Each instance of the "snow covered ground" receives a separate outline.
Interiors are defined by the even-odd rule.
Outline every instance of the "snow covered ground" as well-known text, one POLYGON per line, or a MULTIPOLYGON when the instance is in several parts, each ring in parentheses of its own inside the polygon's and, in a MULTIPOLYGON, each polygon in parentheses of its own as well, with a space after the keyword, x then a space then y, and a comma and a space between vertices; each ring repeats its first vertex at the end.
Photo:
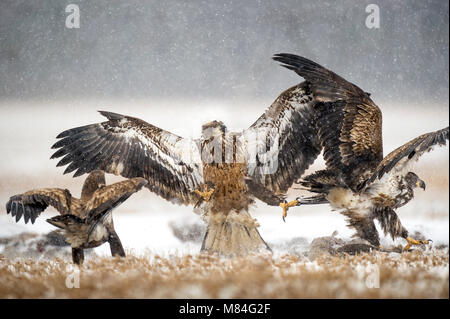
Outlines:
MULTIPOLYGON (((232 101, 228 102, 206 101, 200 103, 180 101, 109 101, 100 100, 80 102, 0 102, 0 238, 27 231, 43 233, 55 229, 44 220, 53 215, 55 210, 50 209, 41 215, 34 225, 24 225, 22 221, 17 224, 6 214, 4 205, 10 196, 33 188, 48 187, 69 188, 74 196, 79 195, 84 177, 74 179, 68 175, 62 175, 64 168, 56 168, 57 160, 48 160, 53 152, 50 147, 56 141, 55 136, 66 129, 104 120, 95 110, 107 110, 138 117, 167 130, 185 137, 199 137, 201 123, 214 119, 220 119, 232 130, 240 130, 252 124, 272 101, 264 100, 258 102, 232 101)), ((194 214, 191 207, 174 206, 144 189, 133 196, 114 212, 114 222, 125 249, 136 254, 148 252, 163 255, 175 253, 180 254, 197 253, 201 247, 199 242, 183 242, 173 235, 170 223, 183 223, 190 224, 201 223, 200 217, 194 214)), ((427 192, 418 191, 414 200, 398 211, 402 221, 410 232, 419 231, 436 244, 448 244, 449 233, 448 160, 449 151, 447 145, 423 156, 414 169, 427 183, 427 192)), ((283 244, 295 238, 303 238, 309 243, 316 237, 327 236, 337 229, 340 237, 349 238, 353 232, 345 226, 344 217, 330 210, 329 206, 303 207, 291 209, 285 224, 281 218, 281 209, 267 206, 258 201, 250 213, 259 221, 261 235, 273 247, 276 254, 283 254, 290 248, 283 244)), ((400 105, 378 102, 383 112, 384 128, 384 150, 385 154, 420 134, 448 126, 448 105, 425 105, 407 103, 400 105)), ((109 255, 109 247, 104 245, 94 250, 101 255, 109 255)), ((323 167, 323 161, 320 157, 309 171, 323 167)), ((119 177, 107 176, 107 183, 118 181, 119 177)), ((298 191, 294 190, 289 192, 290 199, 299 195, 298 191)), ((382 244, 392 244, 391 239, 383 237, 382 244)))

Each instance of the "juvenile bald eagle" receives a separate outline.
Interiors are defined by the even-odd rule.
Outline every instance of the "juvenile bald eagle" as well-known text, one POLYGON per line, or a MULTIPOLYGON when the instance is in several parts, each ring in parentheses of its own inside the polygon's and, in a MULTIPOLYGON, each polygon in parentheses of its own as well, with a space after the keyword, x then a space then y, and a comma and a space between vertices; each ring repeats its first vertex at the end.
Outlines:
POLYGON ((25 223, 29 221, 34 224, 37 217, 49 206, 54 207, 61 215, 50 218, 47 222, 63 230, 67 241, 72 247, 73 263, 82 264, 84 259, 83 249, 97 247, 108 241, 113 256, 126 256, 119 238, 114 229, 111 211, 148 183, 144 178, 134 178, 105 186, 105 173, 97 170, 89 174, 84 183, 80 199, 73 197, 67 189, 49 188, 32 190, 22 194, 12 196, 6 205, 7 213, 15 217, 17 223, 23 215, 25 223))
POLYGON ((379 236, 374 224, 374 219, 379 220, 383 230, 393 238, 402 236, 407 242, 406 250, 412 245, 429 243, 411 238, 394 210, 409 202, 414 197, 414 188, 419 187, 425 189, 425 183, 414 173, 409 171, 409 164, 436 145, 445 145, 449 137, 449 127, 422 135, 401 146, 383 158, 382 135, 382 115, 380 110, 367 94, 358 87, 316 63, 302 57, 290 54, 276 54, 274 60, 281 62, 284 67, 294 71, 306 80, 305 85, 311 89, 314 99, 314 119, 327 168, 302 179, 299 183, 308 190, 320 194, 309 198, 299 199, 284 205, 284 218, 288 208, 294 205, 330 203, 333 208, 337 209, 349 219, 349 226, 356 230, 356 235, 368 241, 375 246, 379 246, 379 236))
POLYGON ((59 149, 51 158, 63 157, 56 166, 69 164, 64 173, 75 171, 74 177, 98 169, 128 178, 139 177, 147 178, 149 190, 165 199, 178 204, 193 205, 200 209, 208 225, 202 246, 202 251, 215 252, 225 255, 240 255, 270 249, 259 234, 256 221, 247 212, 255 196, 270 205, 279 205, 278 196, 266 196, 260 189, 267 189, 280 196, 299 178, 320 153, 321 148, 316 130, 312 124, 312 94, 306 85, 296 85, 282 93, 266 111, 250 128, 238 133, 229 132, 221 121, 213 121, 203 125, 201 138, 194 140, 180 137, 136 118, 115 113, 100 111, 108 120, 104 122, 70 129, 59 134, 53 148, 59 149), (260 184, 264 187, 253 187, 260 184))

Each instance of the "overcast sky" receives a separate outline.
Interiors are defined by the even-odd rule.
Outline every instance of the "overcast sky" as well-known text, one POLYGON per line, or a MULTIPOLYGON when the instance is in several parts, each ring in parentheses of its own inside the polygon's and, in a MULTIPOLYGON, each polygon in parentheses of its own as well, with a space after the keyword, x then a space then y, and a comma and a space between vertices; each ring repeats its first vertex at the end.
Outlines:
POLYGON ((355 1, 351 0, 329 1, 141 1, 99 0, 93 1, 71 0, 8 1, 2 0, 0 4, 0 99, 61 99, 121 97, 166 98, 212 98, 276 96, 283 90, 301 81, 294 73, 280 67, 270 59, 274 53, 287 52, 305 56, 331 69, 381 99, 446 102, 449 96, 449 1, 436 0, 380 1, 355 1), (80 29, 68 29, 65 25, 67 14, 64 9, 70 2, 80 7, 80 29), (368 29, 365 23, 368 14, 365 10, 369 3, 376 3, 380 9, 380 28, 368 29))

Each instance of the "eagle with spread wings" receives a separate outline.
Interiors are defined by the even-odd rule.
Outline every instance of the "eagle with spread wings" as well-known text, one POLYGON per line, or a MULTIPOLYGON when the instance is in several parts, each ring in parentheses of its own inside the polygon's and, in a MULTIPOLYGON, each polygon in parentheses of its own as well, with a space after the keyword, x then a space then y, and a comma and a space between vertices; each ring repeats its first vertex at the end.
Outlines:
POLYGON ((315 124, 327 169, 318 171, 298 181, 305 189, 318 195, 306 198, 300 198, 286 204, 281 204, 284 208, 283 219, 286 215, 288 207, 306 204, 319 204, 328 203, 348 218, 350 227, 356 229, 356 235, 377 247, 380 245, 378 232, 374 224, 375 219, 379 221, 385 234, 390 234, 392 238, 401 237, 407 241, 406 250, 412 245, 427 244, 428 240, 416 240, 408 236, 408 232, 401 222, 395 210, 409 202, 414 197, 414 188, 419 187, 425 189, 425 183, 413 172, 409 171, 410 164, 437 145, 445 145, 449 137, 449 127, 422 135, 401 146, 383 158, 382 127, 382 114, 378 106, 371 100, 370 95, 331 71, 308 59, 292 54, 276 54, 273 59, 281 63, 285 67, 292 70, 305 79, 304 86, 309 89, 313 97, 313 120, 315 124))
POLYGON ((308 85, 300 84, 284 91, 251 127, 240 132, 230 132, 222 122, 214 121, 204 124, 200 139, 183 138, 137 118, 110 112, 100 111, 107 121, 66 130, 57 136, 58 140, 51 148, 58 149, 51 158, 62 158, 56 166, 68 165, 63 173, 75 172, 74 177, 98 169, 128 178, 143 177, 148 181, 147 188, 152 192, 173 203, 193 206, 200 211, 208 226, 202 244, 202 251, 213 252, 228 256, 271 250, 257 231, 258 223, 248 214, 249 207, 257 198, 270 205, 284 203, 284 194, 312 163, 320 153, 321 147, 313 120, 313 95, 308 85))
POLYGON ((14 217, 17 223, 23 217, 26 224, 29 220, 33 224, 38 216, 49 206, 53 207, 61 214, 46 220, 47 222, 63 230, 67 241, 72 247, 72 256, 74 264, 82 264, 84 260, 84 249, 97 247, 108 241, 113 256, 125 256, 125 252, 113 225, 112 214, 113 210, 149 182, 145 179, 140 177, 126 180, 106 186, 104 171, 95 170, 88 175, 83 185, 80 199, 73 197, 68 189, 50 188, 36 189, 12 196, 6 205, 7 213, 14 217))

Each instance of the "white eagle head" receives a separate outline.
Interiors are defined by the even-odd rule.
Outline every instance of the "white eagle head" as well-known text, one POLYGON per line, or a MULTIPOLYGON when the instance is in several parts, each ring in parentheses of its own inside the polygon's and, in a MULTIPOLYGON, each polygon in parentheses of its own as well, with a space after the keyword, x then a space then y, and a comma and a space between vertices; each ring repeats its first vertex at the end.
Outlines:
POLYGON ((210 122, 203 124, 202 127, 202 136, 204 140, 208 139, 212 137, 222 136, 226 131, 226 127, 223 122, 215 120, 210 122))
POLYGON ((212 121, 207 123, 202 126, 202 135, 201 154, 202 162, 205 163, 217 163, 215 164, 223 163, 225 154, 224 153, 224 146, 226 128, 222 121, 212 121))

